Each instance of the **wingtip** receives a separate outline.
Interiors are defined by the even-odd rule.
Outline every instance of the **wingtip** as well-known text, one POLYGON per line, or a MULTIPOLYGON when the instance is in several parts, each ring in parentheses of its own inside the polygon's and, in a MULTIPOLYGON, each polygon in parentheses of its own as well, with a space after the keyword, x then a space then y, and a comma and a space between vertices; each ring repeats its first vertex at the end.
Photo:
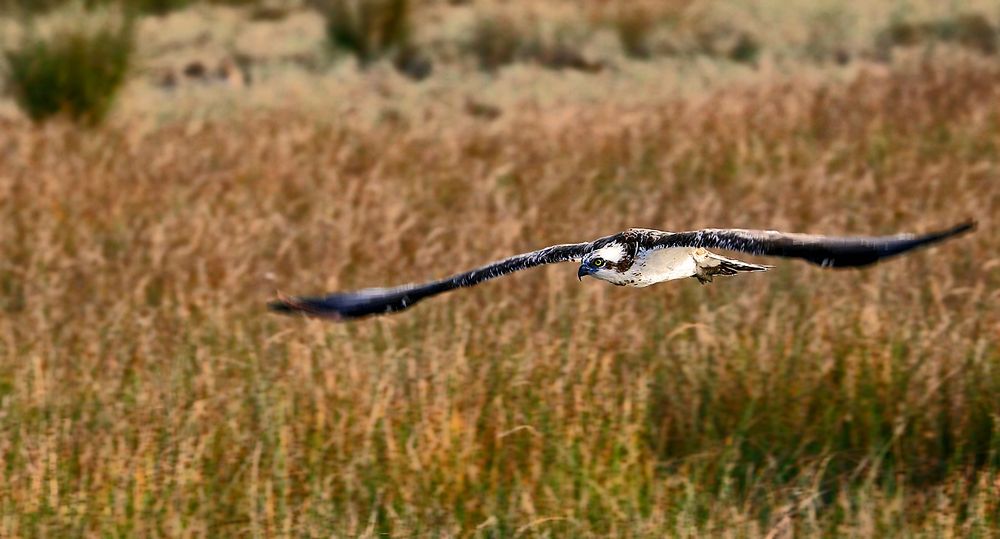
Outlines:
POLYGON ((267 307, 269 311, 281 314, 286 314, 290 315, 300 313, 303 311, 301 303, 294 298, 286 295, 276 290, 276 299, 267 303, 267 307))
POLYGON ((293 315, 302 313, 304 311, 295 305, 279 300, 274 300, 267 303, 267 307, 270 312, 287 315, 293 315))
POLYGON ((283 314, 290 314, 295 311, 286 303, 282 301, 278 300, 272 300, 267 303, 267 309, 272 312, 283 314))
POLYGON ((940 239, 948 238, 972 232, 976 230, 978 226, 977 220, 970 219, 939 233, 937 236, 940 239))
POLYGON ((974 219, 970 219, 966 221, 955 227, 956 233, 960 233, 971 232, 976 230, 978 226, 978 222, 974 219))
POLYGON ((299 315, 336 321, 340 321, 344 318, 337 313, 319 310, 313 307, 308 299, 302 299, 285 295, 280 292, 276 292, 277 299, 271 301, 266 304, 269 311, 279 314, 292 316, 299 315))

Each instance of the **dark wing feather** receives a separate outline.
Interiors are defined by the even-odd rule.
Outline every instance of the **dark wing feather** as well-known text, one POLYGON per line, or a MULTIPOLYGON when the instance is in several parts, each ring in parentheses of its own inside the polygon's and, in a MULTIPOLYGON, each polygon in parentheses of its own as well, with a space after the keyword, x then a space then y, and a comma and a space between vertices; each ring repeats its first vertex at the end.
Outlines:
POLYGON ((392 288, 373 288, 327 295, 320 297, 281 297, 267 305, 274 312, 289 314, 299 313, 312 316, 340 320, 354 319, 372 315, 391 313, 405 310, 423 299, 458 288, 472 286, 503 275, 541 265, 581 259, 589 247, 589 243, 577 243, 551 246, 540 250, 518 255, 440 280, 422 284, 409 284, 392 288))
POLYGON ((768 231, 733 229, 708 229, 697 231, 673 233, 654 231, 641 231, 640 244, 647 248, 693 247, 714 248, 740 252, 755 255, 798 258, 825 267, 860 267, 962 234, 975 228, 975 222, 968 222, 945 230, 922 235, 905 234, 885 236, 862 236, 842 237, 800 234, 792 234, 768 231))

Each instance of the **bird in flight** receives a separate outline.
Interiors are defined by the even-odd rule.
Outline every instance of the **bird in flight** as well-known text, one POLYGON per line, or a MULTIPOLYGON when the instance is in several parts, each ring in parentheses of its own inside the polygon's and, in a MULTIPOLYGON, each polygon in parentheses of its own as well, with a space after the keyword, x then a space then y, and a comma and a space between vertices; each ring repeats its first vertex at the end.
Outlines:
POLYGON ((670 232, 648 229, 634 228, 586 243, 556 245, 511 257, 442 279, 420 284, 408 284, 391 288, 372 288, 313 297, 291 297, 282 295, 267 305, 271 311, 286 314, 298 314, 335 320, 348 320, 402 311, 429 297, 460 288, 468 287, 518 271, 545 264, 579 261, 578 278, 591 277, 621 286, 644 287, 660 282, 691 277, 706 285, 717 275, 729 276, 744 272, 764 271, 772 267, 735 260, 707 250, 718 249, 754 255, 802 259, 825 268, 861 267, 974 230, 975 222, 967 222, 948 229, 921 235, 903 234, 884 236, 828 236, 739 229, 708 229, 684 232, 670 232))

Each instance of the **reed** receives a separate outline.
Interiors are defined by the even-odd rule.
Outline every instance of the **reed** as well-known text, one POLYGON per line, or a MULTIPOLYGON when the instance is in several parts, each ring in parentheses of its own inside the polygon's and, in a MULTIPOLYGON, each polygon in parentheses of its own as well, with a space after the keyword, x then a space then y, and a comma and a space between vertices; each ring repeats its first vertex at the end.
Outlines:
POLYGON ((61 124, 33 130, 15 121, 0 125, 7 144, 0 191, 0 535, 594 536, 991 535, 1000 516, 1000 350, 1000 262, 994 230, 1000 210, 1000 71, 994 63, 933 63, 824 84, 805 80, 718 90, 708 101, 665 98, 655 106, 585 105, 551 114, 511 110, 485 130, 479 122, 339 125, 294 113, 261 112, 222 120, 175 123, 127 137, 115 126, 82 133, 61 124), (971 216, 981 221, 978 234, 865 271, 829 271, 787 261, 771 272, 699 286, 693 281, 634 290, 576 281, 574 267, 548 267, 426 302, 399 316, 341 325, 271 316, 263 308, 275 288, 294 293, 391 284, 448 274, 505 255, 558 242, 579 241, 634 226, 682 229, 710 226, 763 227, 822 233, 885 233, 936 228, 971 216))

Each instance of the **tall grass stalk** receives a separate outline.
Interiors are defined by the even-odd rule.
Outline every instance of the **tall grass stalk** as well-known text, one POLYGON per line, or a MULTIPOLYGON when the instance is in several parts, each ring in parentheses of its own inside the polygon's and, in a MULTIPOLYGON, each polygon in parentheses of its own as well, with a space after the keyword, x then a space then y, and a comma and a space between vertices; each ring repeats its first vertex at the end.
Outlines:
POLYGON ((326 30, 328 41, 334 48, 348 51, 356 56, 359 62, 364 66, 386 55, 397 54, 408 50, 411 45, 411 9, 409 0, 314 0, 313 4, 320 8, 326 20, 326 30))
POLYGON ((0 533, 12 536, 616 536, 992 536, 1000 527, 1000 348, 1000 287, 995 230, 1000 212, 1000 66, 978 57, 873 72, 830 84, 790 77, 776 85, 730 86, 693 101, 667 97, 639 107, 602 101, 509 109, 495 122, 330 123, 285 110, 167 125, 130 136, 0 123, 5 151, 0 193, 0 533), (969 217, 980 219, 979 233, 862 271, 833 271, 785 260, 766 274, 630 289, 577 280, 573 265, 539 268, 426 302, 401 315, 348 325, 272 317, 263 308, 275 291, 304 292, 393 284, 439 276, 551 243, 582 241, 635 225, 680 230, 712 226, 759 227, 822 233, 886 233, 933 229, 969 217))

